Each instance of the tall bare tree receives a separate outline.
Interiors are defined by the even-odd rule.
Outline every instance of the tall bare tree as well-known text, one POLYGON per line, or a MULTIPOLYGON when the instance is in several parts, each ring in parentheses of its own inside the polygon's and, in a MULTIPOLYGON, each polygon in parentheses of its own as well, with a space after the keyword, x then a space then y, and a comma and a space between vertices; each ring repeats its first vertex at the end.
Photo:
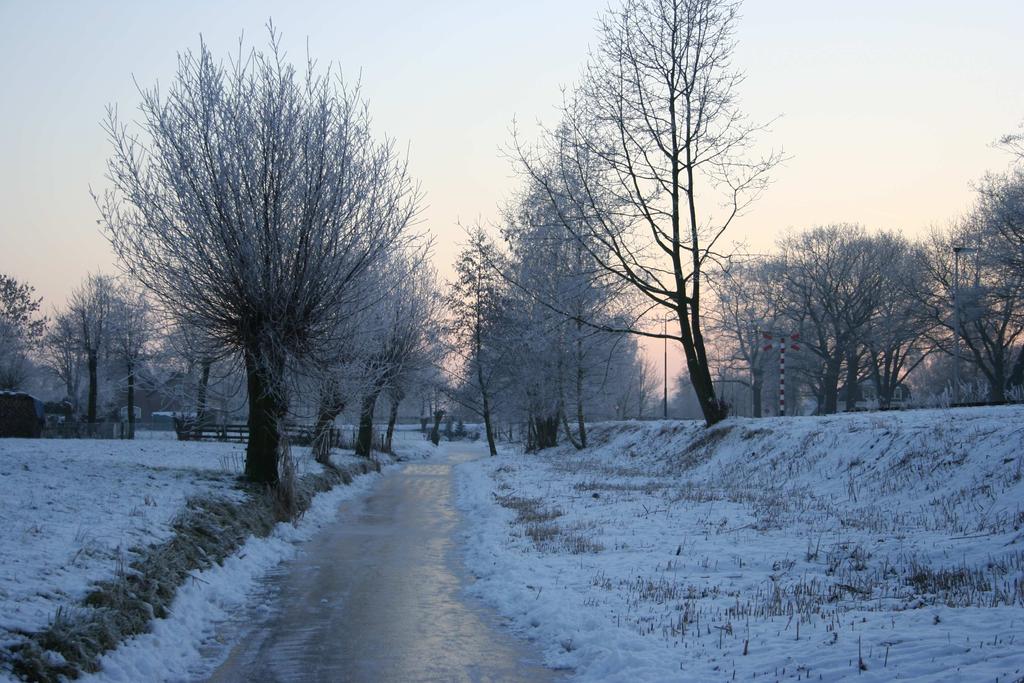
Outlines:
POLYGON ((111 276, 96 274, 88 276, 72 294, 69 304, 69 310, 74 319, 79 342, 86 357, 88 374, 87 422, 92 424, 97 422, 98 396, 99 387, 98 368, 101 354, 105 353, 109 341, 111 318, 116 282, 111 276))
POLYGON ((124 268, 151 290, 163 307, 182 322, 200 330, 223 349, 239 353, 244 360, 249 405, 246 474, 252 481, 277 483, 279 427, 289 409, 284 374, 290 360, 326 362, 340 348, 332 337, 340 327, 337 320, 361 299, 361 276, 404 240, 417 212, 419 193, 392 141, 373 139, 369 114, 359 89, 309 61, 302 77, 284 59, 272 27, 269 50, 244 52, 226 65, 216 60, 205 44, 180 56, 177 76, 167 90, 142 90, 138 128, 128 128, 112 110, 107 126, 113 149, 107 172, 114 189, 97 199, 106 232, 124 268))
POLYGON ((126 285, 120 285, 112 298, 109 346, 112 359, 120 363, 124 372, 124 380, 126 391, 128 438, 133 440, 135 432, 135 395, 139 370, 148 357, 154 337, 154 320, 150 303, 144 293, 126 285))
POLYGON ((509 248, 504 279, 515 283, 519 296, 513 297, 519 321, 550 355, 551 374, 547 378, 538 375, 534 384, 541 396, 540 385, 548 383, 555 389, 555 406, 565 437, 577 448, 586 448, 588 441, 586 422, 588 403, 592 406, 602 392, 600 387, 614 366, 619 370, 619 361, 632 356, 633 347, 625 343, 623 333, 608 331, 633 319, 620 309, 622 299, 617 294, 622 282, 608 276, 564 224, 541 189, 534 184, 524 191, 512 211, 507 211, 503 231, 509 248))
MULTIPOLYGON (((702 273, 716 261, 719 242, 733 221, 766 188, 769 172, 781 159, 775 152, 759 158, 751 153, 756 134, 764 127, 750 124, 738 108, 737 89, 743 78, 733 65, 739 3, 732 0, 626 0, 620 8, 608 11, 600 20, 600 41, 580 85, 565 98, 563 122, 537 150, 516 145, 517 157, 530 180, 542 187, 566 227, 607 275, 618 280, 639 299, 636 310, 658 310, 677 318, 679 332, 667 335, 682 344, 687 366, 705 421, 710 425, 725 417, 728 408, 716 398, 704 338, 702 273)), ((636 334, 662 339, 661 331, 651 332, 642 317, 621 329, 636 334)))
POLYGON ((881 282, 876 293, 876 308, 861 335, 868 362, 868 371, 880 408, 890 408, 898 390, 935 348, 929 342, 928 336, 934 324, 920 305, 921 296, 927 287, 924 250, 899 235, 891 233, 882 233, 872 237, 872 244, 879 257, 875 261, 881 269, 881 282))
POLYGON ((364 359, 363 366, 366 379, 359 412, 359 424, 355 448, 357 455, 369 456, 373 446, 373 418, 378 399, 383 393, 390 398, 392 411, 389 417, 389 432, 393 433, 398 408, 416 374, 437 363, 434 342, 437 338, 438 304, 434 272, 424 262, 420 253, 396 255, 392 260, 391 269, 382 279, 389 283, 385 297, 372 310, 377 320, 369 350, 364 359))
POLYGON ((808 365, 810 377, 818 395, 818 412, 829 414, 837 411, 839 386, 844 377, 848 408, 853 407, 860 376, 860 366, 867 326, 875 315, 884 283, 885 257, 862 227, 848 224, 833 224, 786 236, 780 241, 781 275, 785 290, 786 314, 801 334, 801 347, 817 358, 818 365, 808 365))
POLYGON ((77 412, 79 408, 79 393, 83 362, 83 350, 79 338, 77 322, 72 310, 54 312, 52 321, 48 328, 43 340, 42 353, 43 362, 64 384, 67 399, 71 401, 72 409, 77 412))
POLYGON ((965 361, 977 368, 988 383, 989 401, 1005 401, 1007 388, 1024 386, 1024 294, 1024 276, 1007 261, 1006 254, 1010 247, 1005 236, 989 222, 984 210, 976 210, 946 229, 933 232, 926 243, 926 269, 931 286, 922 304, 934 324, 931 335, 936 347, 952 354, 958 353, 951 334, 959 325, 960 352, 965 361), (972 253, 963 253, 957 265, 953 247, 971 247, 972 253))
POLYGON ((507 319, 503 294, 503 281, 496 266, 498 259, 496 247, 482 228, 477 226, 469 231, 468 240, 457 257, 455 265, 456 279, 450 283, 445 303, 450 319, 448 331, 452 350, 458 357, 455 370, 463 375, 457 383, 457 389, 473 386, 473 392, 459 392, 455 397, 463 406, 479 415, 483 421, 490 455, 497 455, 494 404, 497 391, 502 381, 507 345, 501 337, 508 329, 503 324, 507 319))
POLYGON ((780 334, 788 334, 789 330, 782 329, 784 304, 782 295, 779 262, 773 258, 759 261, 734 263, 711 282, 715 292, 715 300, 709 315, 716 343, 725 354, 723 365, 738 372, 737 380, 750 389, 752 398, 752 412, 754 417, 761 417, 763 413, 762 401, 765 379, 765 368, 770 352, 764 349, 766 332, 774 339, 780 334))

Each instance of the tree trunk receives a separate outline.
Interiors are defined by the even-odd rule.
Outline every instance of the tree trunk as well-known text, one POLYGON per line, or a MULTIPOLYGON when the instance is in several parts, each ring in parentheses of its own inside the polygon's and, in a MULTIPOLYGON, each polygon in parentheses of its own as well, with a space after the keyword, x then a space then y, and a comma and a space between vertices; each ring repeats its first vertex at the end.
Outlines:
POLYGON ((581 341, 577 339, 576 343, 577 359, 576 388, 576 414, 580 446, 584 450, 587 446, 587 434, 585 422, 583 395, 583 382, 584 376, 582 346, 581 341))
POLYGON ((334 421, 345 408, 345 400, 340 397, 334 388, 322 389, 318 409, 317 419, 314 428, 312 443, 313 451, 316 462, 328 465, 330 452, 333 445, 332 440, 332 432, 334 421))
POLYGON ((709 369, 706 365, 699 363, 691 363, 688 354, 687 367, 701 410, 707 426, 712 426, 727 417, 727 409, 715 395, 713 383, 709 369))
POLYGON ((484 422, 490 455, 493 457, 497 455, 494 434, 494 430, 491 421, 490 400, 487 383, 484 378, 483 369, 480 352, 481 348, 479 326, 479 322, 476 327, 474 336, 476 347, 476 363, 478 386, 481 392, 482 408, 482 415, 484 422))
POLYGON ((318 410, 317 420, 314 426, 312 442, 312 448, 314 456, 316 462, 325 465, 329 463, 329 458, 332 445, 332 438, 331 433, 333 422, 336 416, 332 411, 318 410))
POLYGON ((98 392, 97 375, 98 355, 96 350, 90 348, 87 353, 88 359, 89 386, 88 393, 87 418, 88 424, 95 424, 97 420, 97 400, 98 392))
POLYGON ((128 364, 127 391, 127 408, 128 428, 127 439, 134 439, 135 431, 135 371, 133 362, 128 364))
POLYGON ((993 403, 1001 403, 1006 400, 1005 381, 1006 374, 1002 362, 996 365, 996 370, 993 374, 997 380, 990 381, 989 401, 993 403))
POLYGON ((826 366, 825 374, 822 379, 822 390, 821 392, 824 405, 818 409, 821 414, 833 414, 837 412, 838 401, 839 361, 829 361, 826 366))
POLYGON ((280 432, 281 423, 287 413, 287 401, 279 384, 284 361, 273 361, 274 367, 266 368, 251 351, 245 354, 249 409, 248 414, 249 438, 246 453, 245 475, 252 482, 273 485, 278 484, 278 456, 281 437, 280 432))
POLYGON ((430 440, 435 446, 439 445, 440 439, 440 426, 445 414, 444 410, 437 409, 434 413, 434 419, 432 429, 430 435, 430 440))
POLYGON ((393 397, 390 404, 389 416, 386 433, 384 448, 387 453, 393 453, 392 445, 394 433, 398 414, 399 406, 402 399, 398 397, 393 397))
POLYGON ((559 415, 557 411, 553 414, 545 417, 535 417, 533 420, 533 430, 535 442, 533 450, 541 450, 557 446, 558 442, 559 420, 559 415))
POLYGON ((355 454, 364 457, 370 457, 373 445, 373 415, 377 399, 379 394, 379 390, 373 390, 364 397, 361 407, 358 431, 355 447, 355 454))
POLYGON ((565 412, 563 407, 559 411, 560 418, 563 428, 566 437, 576 450, 581 450, 582 446, 579 440, 575 436, 572 431, 569 424, 566 412, 565 412))
POLYGON ((561 423, 564 429, 565 435, 572 445, 578 450, 583 448, 573 433, 569 425, 565 408, 564 387, 562 379, 563 375, 561 370, 562 363, 559 359, 558 368, 556 375, 558 378, 558 397, 557 418, 561 423))
POLYGON ((684 351, 689 376, 707 426, 712 426, 727 417, 728 407, 716 397, 713 382, 707 362, 702 335, 699 328, 699 314, 693 313, 696 330, 691 330, 690 319, 685 310, 679 310, 678 315, 681 332, 681 341, 684 351))
POLYGON ((497 455, 494 432, 490 410, 490 401, 485 391, 482 397, 482 413, 489 452, 492 457, 497 455))
POLYGON ((532 451, 536 450, 536 440, 533 412, 528 410, 526 428, 526 451, 532 451))
POLYGON ((196 415, 195 419, 197 426, 201 427, 206 424, 207 402, 208 387, 211 369, 211 362, 204 359, 201 363, 201 369, 199 385, 197 390, 196 415))

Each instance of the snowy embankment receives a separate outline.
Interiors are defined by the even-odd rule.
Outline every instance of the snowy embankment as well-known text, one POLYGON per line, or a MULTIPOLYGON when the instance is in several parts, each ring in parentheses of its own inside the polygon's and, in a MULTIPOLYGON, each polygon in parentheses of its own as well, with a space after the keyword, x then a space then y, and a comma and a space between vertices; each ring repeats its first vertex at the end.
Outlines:
POLYGON ((1018 681, 1024 672, 1024 407, 756 420, 735 418, 711 430, 686 422, 604 424, 591 429, 592 447, 580 452, 564 447, 539 455, 512 454, 460 466, 459 503, 467 519, 467 564, 478 579, 470 590, 492 604, 544 650, 548 665, 574 669, 579 680, 612 681, 729 680, 1018 681))
MULTIPOLYGON (((108 650, 126 635, 142 633, 103 657, 104 674, 134 680, 157 680, 162 666, 171 676, 182 675, 199 660, 198 649, 223 611, 244 599, 259 575, 296 551, 296 544, 333 518, 339 501, 357 495, 370 484, 371 476, 317 495, 299 524, 274 523, 272 505, 262 493, 242 488, 238 479, 244 460, 244 445, 168 441, 0 440, 0 513, 3 554, 0 563, 0 678, 11 675, 11 666, 30 678, 49 678, 95 667, 94 653, 108 650), (78 661, 68 661, 71 652, 79 654, 78 661)), ((352 475, 367 470, 366 461, 342 454, 332 457, 339 470, 336 479, 324 479, 324 469, 309 458, 308 449, 293 449, 301 480, 311 485, 302 494, 311 496, 332 483, 352 482, 352 475)))

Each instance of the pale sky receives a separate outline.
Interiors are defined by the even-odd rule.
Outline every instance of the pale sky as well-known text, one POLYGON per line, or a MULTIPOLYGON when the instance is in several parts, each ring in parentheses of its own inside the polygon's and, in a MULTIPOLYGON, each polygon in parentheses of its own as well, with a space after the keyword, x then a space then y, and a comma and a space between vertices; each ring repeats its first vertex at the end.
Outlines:
MULTIPOLYGON (((100 125, 107 103, 118 104, 123 115, 131 114, 138 100, 133 79, 146 86, 171 80, 177 51, 197 46, 200 32, 217 54, 227 55, 243 31, 250 43, 265 44, 265 21, 272 17, 290 54, 301 61, 307 48, 321 62, 335 61, 350 78, 361 72, 378 130, 408 144, 411 166, 427 196, 424 220, 436 236, 439 272, 446 276, 461 236, 456 222, 491 221, 516 183, 508 162, 501 155, 514 117, 529 135, 535 121, 555 122, 561 86, 573 82, 595 38, 595 16, 607 3, 594 0, 522 0, 518 2, 179 1, 175 2, 71 2, 0 0, 0 270, 34 285, 48 306, 61 303, 88 271, 115 271, 109 248, 99 232, 89 188, 103 189, 107 142, 100 125)), ((765 147, 783 148, 790 158, 763 199, 736 226, 733 237, 765 251, 783 230, 841 221, 917 234, 962 212, 971 202, 970 182, 1009 160, 990 144, 1024 120, 1024 50, 1019 49, 1024 3, 1017 0, 860 0, 746 0, 739 29, 737 64, 748 76, 740 91, 744 109, 756 120, 779 119, 764 139, 765 147)))

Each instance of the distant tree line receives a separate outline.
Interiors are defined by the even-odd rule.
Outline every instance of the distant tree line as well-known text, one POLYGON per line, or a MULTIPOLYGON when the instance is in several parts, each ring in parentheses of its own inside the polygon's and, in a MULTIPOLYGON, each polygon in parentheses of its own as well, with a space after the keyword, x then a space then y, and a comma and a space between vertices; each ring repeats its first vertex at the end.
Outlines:
MULTIPOLYGON (((753 415, 766 413, 761 400, 778 357, 774 348, 765 350, 765 336, 798 335, 800 352, 788 355, 793 375, 787 374, 787 390, 800 388, 800 395, 812 398, 813 411, 823 414, 867 404, 890 408, 898 394, 944 394, 946 403, 956 400, 998 402, 1024 399, 1024 173, 1019 147, 1015 151, 1012 167, 1006 172, 989 174, 977 184, 977 200, 970 211, 919 240, 908 239, 897 232, 871 232, 858 225, 834 224, 786 234, 769 255, 734 259, 713 278, 714 301, 711 316, 720 378, 741 383, 751 391, 753 415), (959 388, 955 384, 954 358, 959 355, 962 368, 959 388)), ((799 394, 787 391, 795 410, 799 394)))
POLYGON ((1018 133, 1000 140, 1013 159, 1007 170, 980 179, 973 209, 920 241, 841 222, 787 233, 768 255, 747 255, 725 245, 731 224, 765 191, 782 154, 754 149, 763 125, 748 120, 737 104, 742 75, 733 67, 739 4, 730 0, 626 0, 601 14, 597 44, 579 80, 565 91, 558 123, 529 142, 518 129, 507 152, 521 180, 494 227, 469 227, 452 280, 443 292, 429 263, 431 242, 418 225, 422 194, 394 140, 375 134, 361 88, 309 60, 301 72, 285 60, 272 26, 268 47, 223 63, 205 45, 180 55, 178 73, 167 88, 140 89, 139 119, 128 124, 108 111, 110 189, 94 198, 123 275, 92 274, 47 318, 31 285, 0 275, 0 388, 21 389, 42 378, 59 384, 74 414, 89 424, 126 409, 131 435, 139 389, 173 385, 191 421, 199 425, 222 418, 223 411, 244 413, 249 429, 245 474, 254 481, 275 485, 281 477, 287 423, 302 419, 313 426, 316 459, 328 463, 332 428, 345 413, 353 418, 356 453, 370 455, 383 416, 385 449, 391 445, 401 405, 419 398, 422 425, 437 441, 444 418, 481 422, 491 453, 512 424, 532 450, 565 441, 584 449, 593 420, 651 417, 662 384, 639 340, 679 344, 687 367, 682 398, 692 397, 694 414, 713 426, 744 400, 754 415, 772 414, 779 381, 772 339, 793 339, 786 378, 787 410, 829 413, 862 405, 893 406, 906 391, 997 402, 1024 395, 1024 143, 1018 133))

